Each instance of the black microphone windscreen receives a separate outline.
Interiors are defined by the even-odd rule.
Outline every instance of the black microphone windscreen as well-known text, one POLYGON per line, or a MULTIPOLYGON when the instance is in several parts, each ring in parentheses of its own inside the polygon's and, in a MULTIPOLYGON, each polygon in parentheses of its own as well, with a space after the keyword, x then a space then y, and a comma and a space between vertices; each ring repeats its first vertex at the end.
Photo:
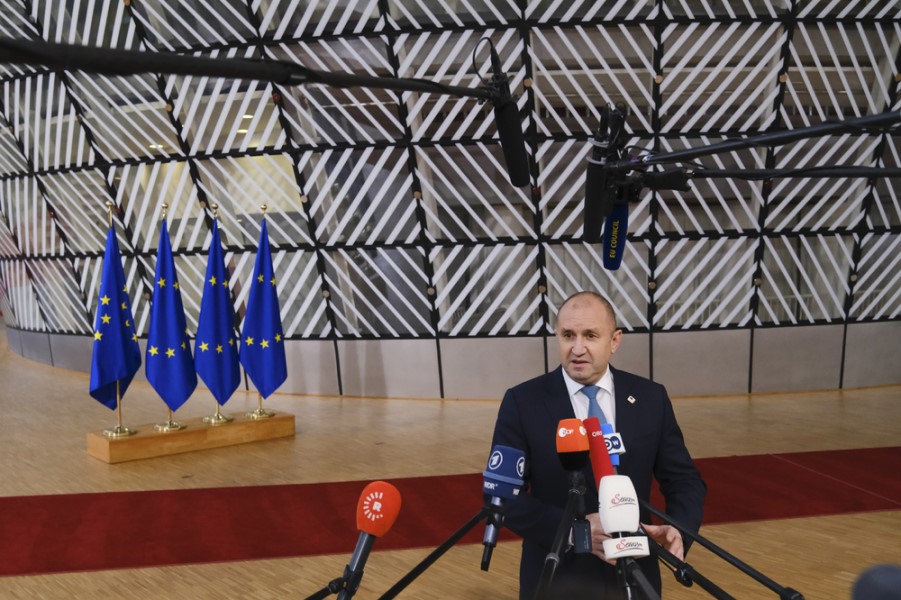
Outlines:
POLYGON ((522 187, 530 184, 529 165, 518 107, 513 99, 495 103, 494 113, 498 134, 511 184, 517 187, 522 187))
POLYGON ((852 600, 896 600, 901 597, 901 566, 890 564, 882 564, 870 568, 862 573, 855 582, 852 589, 852 600))
POLYGON ((605 198, 608 194, 607 185, 607 175, 604 166, 589 161, 586 171, 586 177, 583 224, 583 239, 590 243, 600 242, 604 220, 612 208, 612 199, 605 198))

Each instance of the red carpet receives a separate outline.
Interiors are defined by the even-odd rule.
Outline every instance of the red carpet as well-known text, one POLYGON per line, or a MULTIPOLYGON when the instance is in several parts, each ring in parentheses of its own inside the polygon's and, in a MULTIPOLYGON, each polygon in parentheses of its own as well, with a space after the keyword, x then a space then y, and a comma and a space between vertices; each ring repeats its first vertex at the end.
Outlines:
MULTIPOLYGON (((340 483, 19 497, 0 497, 0 576, 272 558, 321 554, 350 554, 358 537, 355 522, 356 502, 367 482, 340 483)), ((696 462, 709 486, 705 524, 901 509, 901 448, 870 449, 701 459, 696 462)), ((391 479, 401 492, 403 505, 393 529, 375 545, 377 550, 419 547, 434 549, 475 515, 481 507, 481 474, 391 479)), ((484 529, 480 524, 462 541, 479 544, 484 529)), ((515 538, 508 530, 502 530, 502 540, 515 538)))

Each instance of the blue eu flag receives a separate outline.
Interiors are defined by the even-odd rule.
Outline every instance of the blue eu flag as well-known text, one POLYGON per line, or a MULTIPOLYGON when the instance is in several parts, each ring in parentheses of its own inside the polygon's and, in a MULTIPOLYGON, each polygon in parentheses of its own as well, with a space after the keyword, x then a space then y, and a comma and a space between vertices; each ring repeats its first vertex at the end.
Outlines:
POLYGON ((117 381, 118 395, 123 396, 133 377, 141 365, 140 351, 126 287, 125 277, 114 227, 110 225, 103 259, 98 301, 94 327, 94 337, 90 383, 90 395, 111 409, 117 409, 117 381))
POLYGON ((228 284, 228 277, 223 257, 217 220, 214 220, 205 281, 199 316, 198 328, 195 343, 195 365, 197 373, 207 386, 220 405, 224 405, 239 385, 240 379, 237 339, 235 335, 233 306, 228 284))
POLYGON ((198 383, 187 332, 186 320, 166 223, 163 219, 160 232, 146 356, 146 374, 148 380, 169 408, 175 411, 189 398, 198 383))
POLYGON ((286 358, 277 289, 271 257, 266 221, 263 219, 259 244, 243 327, 240 360, 248 375, 263 398, 268 397, 287 379, 286 358))

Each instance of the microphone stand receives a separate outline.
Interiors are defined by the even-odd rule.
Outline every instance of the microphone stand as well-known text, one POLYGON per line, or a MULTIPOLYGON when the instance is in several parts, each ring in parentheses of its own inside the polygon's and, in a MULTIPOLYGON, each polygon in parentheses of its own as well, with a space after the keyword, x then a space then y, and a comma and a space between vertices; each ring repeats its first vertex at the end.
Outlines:
MULTIPOLYGON (((731 178, 749 180, 766 180, 785 177, 823 178, 828 177, 901 177, 901 168, 882 168, 841 165, 777 169, 709 169, 705 167, 691 168, 679 167, 660 172, 646 172, 642 170, 650 166, 682 162, 704 156, 741 149, 765 146, 777 146, 800 140, 814 137, 872 129, 880 129, 901 122, 901 111, 897 110, 837 121, 824 122, 810 127, 766 133, 739 139, 732 139, 702 147, 632 157, 622 160, 605 162, 603 169, 610 172, 607 176, 616 188, 631 187, 633 192, 645 188, 656 190, 689 190, 688 180, 692 178, 731 178), (626 175, 635 169, 638 173, 626 175)), ((628 201, 635 202, 638 195, 633 193, 628 201)))
POLYGON ((475 516, 437 548, 433 551, 380 597, 379 600, 386 600, 394 598, 430 566, 435 562, 474 527, 487 518, 494 519, 497 523, 503 519, 499 517, 500 506, 489 504, 484 506, 475 516))
MULTIPOLYGON (((637 585, 642 591, 648 600, 660 600, 660 597, 651 585, 637 563, 633 558, 623 558, 618 560, 617 568, 623 571, 626 580, 637 585)), ((628 587, 626 587, 626 594, 631 599, 631 593, 628 587)))
POLYGON ((781 600, 804 600, 804 596, 799 592, 791 588, 787 588, 782 586, 698 534, 694 533, 674 520, 669 516, 655 508, 647 502, 639 498, 639 502, 642 507, 668 524, 674 527, 684 535, 703 546, 762 585, 777 593, 781 600))
POLYGON ((331 581, 323 588, 307 597, 305 600, 322 600, 332 594, 337 594, 346 587, 347 581, 347 576, 342 576, 331 581))
POLYGON ((671 569, 677 581, 686 587, 690 587, 695 583, 711 595, 718 600, 735 600, 735 598, 720 588, 715 584, 695 570, 690 564, 679 559, 652 538, 648 536, 648 541, 654 553, 657 554, 659 560, 665 564, 671 569))
POLYGON ((581 471, 570 471, 570 488, 568 494, 567 503, 562 517, 557 529, 551 550, 546 556, 544 565, 536 591, 535 600, 544 600, 550 597, 549 592, 550 586, 559 563, 564 544, 572 527, 573 521, 584 516, 584 497, 586 490, 585 478, 581 471))

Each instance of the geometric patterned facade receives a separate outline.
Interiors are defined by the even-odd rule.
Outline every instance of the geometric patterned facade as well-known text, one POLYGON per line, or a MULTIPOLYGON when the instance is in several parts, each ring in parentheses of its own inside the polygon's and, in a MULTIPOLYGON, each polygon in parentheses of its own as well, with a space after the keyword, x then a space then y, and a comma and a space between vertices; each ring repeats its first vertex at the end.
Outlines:
POLYGON ((894 321, 901 317, 901 186, 897 177, 828 178, 803 169, 834 165, 901 169, 901 128, 853 132, 694 159, 710 169, 798 169, 792 177, 753 182, 726 176, 692 180, 690 192, 644 190, 632 208, 625 258, 619 271, 603 270, 599 245, 582 241, 585 173, 601 106, 626 103, 629 154, 670 152, 740 137, 901 109, 901 0, 468 1, 131 0, 37 1, 0 0, 0 36, 113 48, 294 62, 319 71, 421 79, 474 88, 491 72, 485 45, 473 56, 481 37, 492 38, 517 100, 531 166, 531 186, 515 189, 507 178, 491 105, 437 94, 304 86, 162 74, 107 76, 0 62, 0 306, 8 327, 28 331, 90 336, 97 299, 109 200, 118 208, 115 218, 138 334, 147 337, 158 231, 164 202, 191 336, 196 330, 214 203, 218 208, 237 314, 243 319, 265 202, 286 338, 294 340, 433 339, 548 335, 561 299, 580 289, 599 289, 616 305, 621 328, 631 333, 894 321))

